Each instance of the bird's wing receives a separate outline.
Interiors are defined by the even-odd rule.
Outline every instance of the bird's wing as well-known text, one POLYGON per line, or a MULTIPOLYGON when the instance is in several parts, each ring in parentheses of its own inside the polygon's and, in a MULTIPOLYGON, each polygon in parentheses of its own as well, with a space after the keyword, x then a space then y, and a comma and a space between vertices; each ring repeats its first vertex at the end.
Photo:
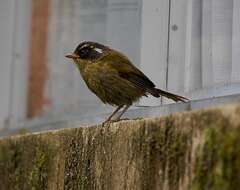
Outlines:
POLYGON ((154 83, 137 68, 131 63, 127 57, 118 52, 112 52, 112 53, 105 56, 100 60, 108 65, 109 69, 113 70, 118 73, 119 76, 129 81, 138 87, 145 90, 154 88, 155 87, 154 83))

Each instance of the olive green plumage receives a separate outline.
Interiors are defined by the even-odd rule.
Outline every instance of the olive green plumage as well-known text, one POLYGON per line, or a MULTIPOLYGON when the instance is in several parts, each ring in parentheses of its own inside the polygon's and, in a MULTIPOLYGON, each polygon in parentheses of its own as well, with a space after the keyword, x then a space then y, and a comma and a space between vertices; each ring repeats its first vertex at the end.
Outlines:
POLYGON ((105 56, 98 60, 93 64, 89 63, 85 64, 81 64, 81 61, 76 61, 83 78, 90 90, 96 94, 103 102, 112 105, 120 106, 121 105, 127 105, 131 104, 136 101, 145 93, 143 89, 139 88, 130 81, 132 79, 130 74, 129 78, 130 80, 121 76, 123 72, 124 73, 130 73, 132 69, 131 65, 127 64, 128 60, 124 57, 119 57, 119 54, 116 54, 116 52, 109 52, 108 56, 105 56))
MULTIPOLYGON (((121 53, 108 47, 98 43, 94 42, 82 42, 76 49, 73 54, 65 56, 69 58, 72 58, 79 69, 81 74, 89 89, 99 97, 103 102, 114 106, 118 106, 118 109, 125 105, 127 106, 126 110, 133 102, 137 101, 141 97, 150 94, 155 97, 159 97, 162 95, 175 101, 184 101, 188 99, 156 88, 152 81, 147 77, 129 61, 129 59, 121 53)), ((120 114, 119 120, 122 114, 120 114)), ((108 121, 112 118, 110 117, 108 121)))

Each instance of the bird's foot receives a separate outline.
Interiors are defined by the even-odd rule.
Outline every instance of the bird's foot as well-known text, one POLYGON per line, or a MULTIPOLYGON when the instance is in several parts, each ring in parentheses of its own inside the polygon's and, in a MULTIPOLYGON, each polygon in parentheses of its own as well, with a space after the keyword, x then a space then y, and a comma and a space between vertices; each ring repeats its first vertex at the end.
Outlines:
POLYGON ((108 126, 109 127, 111 123, 119 122, 120 121, 129 120, 129 118, 118 119, 117 117, 117 119, 107 120, 102 123, 102 125, 103 127, 108 126))
POLYGON ((111 123, 117 122, 119 120, 107 120, 103 122, 102 125, 103 127, 107 127, 105 126, 109 127, 111 123))
POLYGON ((121 119, 116 120, 118 121, 122 121, 131 120, 128 118, 125 118, 121 119))

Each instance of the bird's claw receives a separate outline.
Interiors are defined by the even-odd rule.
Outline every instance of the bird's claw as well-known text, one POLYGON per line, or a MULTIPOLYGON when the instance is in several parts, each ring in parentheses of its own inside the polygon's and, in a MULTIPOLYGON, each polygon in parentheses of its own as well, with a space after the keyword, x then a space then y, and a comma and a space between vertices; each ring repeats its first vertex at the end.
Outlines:
POLYGON ((107 120, 103 122, 102 125, 103 127, 108 126, 109 127, 111 123, 113 123, 118 121, 120 120, 107 120))
POLYGON ((102 125, 103 127, 108 126, 109 127, 111 123, 119 122, 120 121, 129 120, 129 118, 124 118, 122 119, 117 119, 107 120, 102 123, 102 125))

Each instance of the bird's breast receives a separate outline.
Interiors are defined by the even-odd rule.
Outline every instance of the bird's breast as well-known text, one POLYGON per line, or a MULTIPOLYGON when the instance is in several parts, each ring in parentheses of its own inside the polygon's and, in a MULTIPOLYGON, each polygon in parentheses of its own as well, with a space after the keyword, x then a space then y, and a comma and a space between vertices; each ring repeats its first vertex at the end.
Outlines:
POLYGON ((133 104, 131 103, 139 99, 143 94, 143 92, 139 89, 135 87, 132 83, 120 77, 116 72, 109 70, 104 69, 104 67, 86 67, 82 75, 84 80, 86 83, 89 89, 94 93, 105 103, 107 103, 113 105, 118 105, 116 106, 122 105, 133 104))

